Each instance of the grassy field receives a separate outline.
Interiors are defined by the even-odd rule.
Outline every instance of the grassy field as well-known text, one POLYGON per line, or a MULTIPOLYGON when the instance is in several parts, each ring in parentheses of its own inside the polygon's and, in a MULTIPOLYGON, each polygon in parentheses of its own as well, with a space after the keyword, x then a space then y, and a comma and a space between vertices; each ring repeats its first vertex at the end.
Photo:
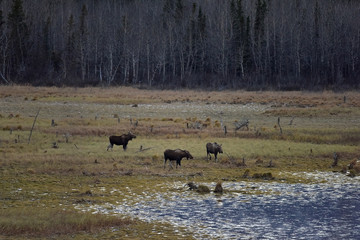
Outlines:
POLYGON ((192 239, 191 232, 161 223, 147 223, 124 216, 106 216, 77 210, 77 206, 84 205, 121 202, 128 189, 137 194, 147 191, 166 191, 158 183, 171 183, 175 181, 190 182, 253 181, 270 181, 257 176, 268 173, 277 181, 292 183, 312 181, 291 173, 319 171, 344 171, 349 162, 360 157, 360 92, 335 93, 331 92, 258 92, 228 91, 216 92, 194 91, 144 90, 124 87, 106 88, 54 88, 19 86, 0 86, 0 238, 10 239, 47 238, 95 239, 102 238, 142 239, 147 238, 160 239, 164 237, 192 239), (182 161, 182 167, 177 169, 164 168, 163 151, 172 148, 188 149, 195 159, 182 161), (127 152, 116 146, 112 151, 106 151, 109 135, 121 135, 130 131, 138 137, 129 143, 127 152), (205 143, 215 141, 222 144, 224 152, 217 162, 207 160, 205 143), (239 123, 249 119, 249 127, 236 130, 235 121, 239 123), (339 155, 338 166, 332 167, 334 151, 339 155))

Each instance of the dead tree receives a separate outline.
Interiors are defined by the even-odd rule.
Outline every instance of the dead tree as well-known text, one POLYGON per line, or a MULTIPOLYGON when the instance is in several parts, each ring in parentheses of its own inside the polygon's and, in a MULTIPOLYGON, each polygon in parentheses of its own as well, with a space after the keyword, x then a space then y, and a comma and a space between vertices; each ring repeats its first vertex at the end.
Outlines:
POLYGON ((239 166, 243 167, 247 167, 246 162, 245 164, 245 159, 243 156, 242 161, 239 165, 239 166))
POLYGON ((142 152, 155 148, 153 147, 151 147, 145 148, 141 145, 140 144, 139 150, 135 153, 142 152))
POLYGON ((333 155, 333 160, 334 160, 332 165, 330 166, 333 167, 334 167, 338 165, 338 156, 336 152, 334 152, 333 155))
POLYGON ((272 160, 273 159, 271 159, 268 166, 266 166, 270 168, 274 167, 272 160))
POLYGON ((280 117, 278 117, 278 124, 280 131, 281 136, 282 134, 282 128, 280 124, 280 117))
POLYGON ((32 127, 30 131, 28 142, 29 145, 31 139, 32 133, 33 130, 38 116, 40 111, 40 107, 35 117, 32 127))
POLYGON ((239 130, 244 127, 248 128, 246 129, 249 130, 248 124, 249 126, 249 121, 250 120, 246 119, 241 122, 240 123, 236 121, 234 123, 235 127, 235 131, 239 130))
POLYGON ((295 117, 292 117, 292 118, 289 123, 289 125, 292 125, 293 123, 293 121, 295 117))
POLYGON ((70 133, 66 133, 62 136, 65 138, 65 142, 68 143, 69 139, 69 137, 72 135, 70 133))

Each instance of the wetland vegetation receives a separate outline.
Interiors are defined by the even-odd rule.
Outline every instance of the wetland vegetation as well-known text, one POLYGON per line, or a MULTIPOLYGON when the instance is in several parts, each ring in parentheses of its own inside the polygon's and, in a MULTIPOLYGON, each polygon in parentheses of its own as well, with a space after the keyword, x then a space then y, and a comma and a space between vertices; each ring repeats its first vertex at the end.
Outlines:
POLYGON ((196 91, 144 90, 126 87, 102 88, 58 88, 19 86, 0 86, 0 237, 5 239, 50 238, 94 239, 101 238, 144 239, 145 237, 155 239, 171 238, 186 239, 199 238, 191 229, 168 222, 138 218, 126 210, 110 211, 115 206, 128 206, 133 209, 138 203, 131 198, 156 199, 157 194, 163 194, 166 200, 173 200, 164 193, 172 192, 202 197, 201 193, 189 191, 186 185, 190 182, 207 186, 213 191, 216 183, 223 183, 224 194, 245 194, 250 197, 269 193, 258 187, 250 187, 261 183, 308 184, 328 182, 332 179, 308 177, 316 173, 348 172, 347 165, 360 157, 360 94, 356 92, 294 92, 196 91), (164 168, 163 151, 167 149, 181 148, 189 151, 194 159, 183 159, 181 168, 175 169, 164 168), (106 151, 110 135, 120 135, 130 131, 138 137, 128 143, 126 152, 119 146, 114 146, 113 151, 106 151), (222 145, 224 153, 218 155, 218 162, 207 160, 206 142, 216 142, 222 145), (246 119, 249 125, 237 129, 246 119), (240 187, 232 188, 231 183, 241 183, 240 187), (107 205, 111 214, 104 214, 107 205), (334 151, 338 157, 335 165, 334 151), (101 206, 101 211, 94 206, 101 206))

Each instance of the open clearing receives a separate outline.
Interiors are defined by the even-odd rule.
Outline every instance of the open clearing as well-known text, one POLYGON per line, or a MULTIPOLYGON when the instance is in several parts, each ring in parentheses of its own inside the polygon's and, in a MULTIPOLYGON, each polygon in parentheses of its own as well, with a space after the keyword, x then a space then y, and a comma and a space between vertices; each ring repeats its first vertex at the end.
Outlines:
MULTIPOLYGON (((24 86, 0 86, 0 236, 8 239, 45 238, 55 237, 83 239, 111 238, 136 239, 150 238, 155 239, 172 238, 193 239, 195 230, 159 221, 149 221, 129 215, 126 211, 110 215, 87 213, 96 211, 93 206, 114 206, 137 205, 136 201, 129 203, 130 196, 147 198, 144 192, 153 196, 167 192, 171 189, 175 191, 186 190, 183 186, 190 181, 212 185, 220 181, 225 186, 244 181, 259 184, 264 182, 293 184, 319 183, 318 179, 309 177, 312 173, 325 172, 346 172, 349 162, 360 157, 360 94, 356 92, 335 93, 331 92, 255 92, 233 91, 214 92, 194 91, 144 90, 124 87, 106 88, 40 88, 24 86), (181 168, 175 169, 164 168, 163 153, 166 148, 180 148, 189 150, 195 159, 183 159, 181 168), (120 135, 130 131, 138 137, 129 142, 127 151, 115 145, 113 151, 106 151, 109 135, 120 135), (219 162, 207 161, 205 148, 206 142, 222 143, 224 154, 219 155, 219 162), (245 119, 249 121, 248 127, 235 130, 245 119), (337 166, 332 167, 334 151, 339 156, 337 166), (33 123, 38 112, 34 127, 33 123)), ((258 195, 259 191, 247 186, 227 194, 245 194, 258 195)))

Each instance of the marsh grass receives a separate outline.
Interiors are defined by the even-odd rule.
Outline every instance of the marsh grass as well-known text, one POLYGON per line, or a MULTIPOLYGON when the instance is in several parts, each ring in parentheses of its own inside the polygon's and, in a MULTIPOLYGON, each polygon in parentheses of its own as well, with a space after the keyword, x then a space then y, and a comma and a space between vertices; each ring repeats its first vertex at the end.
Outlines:
POLYGON ((123 228, 133 223, 133 221, 126 219, 121 219, 117 217, 98 214, 95 215, 90 213, 81 213, 73 211, 57 209, 29 208, 24 209, 0 209, 0 223, 1 235, 6 236, 49 237, 55 237, 58 235, 70 235, 83 232, 88 233, 94 233, 110 227, 116 227, 123 228))
POLYGON ((316 92, 265 92, 261 91, 257 92, 239 91, 206 91, 184 90, 179 91, 165 90, 145 90, 128 87, 96 88, 72 88, 40 87, 42 88, 27 86, 1 86, 0 93, 0 97, 5 98, 12 98, 31 99, 54 102, 61 101, 91 102, 92 103, 97 102, 109 104, 111 103, 122 104, 134 104, 143 102, 148 103, 171 102, 194 102, 217 103, 226 103, 237 104, 256 103, 265 104, 270 103, 279 106, 295 106, 301 108, 311 106, 332 106, 341 105, 353 107, 360 107, 360 95, 356 92, 335 93, 330 91, 316 92), (344 96, 346 96, 346 102, 344 102, 344 96))
MULTIPOLYGON (((163 234, 153 235, 153 228, 171 238, 179 237, 170 226, 130 221, 77 211, 73 206, 120 202, 128 194, 141 194, 145 191, 154 192, 167 191, 163 186, 178 181, 216 182, 223 181, 279 181, 291 183, 312 181, 290 173, 314 171, 341 171, 351 160, 359 158, 360 129, 358 119, 360 115, 360 94, 355 92, 339 93, 326 92, 320 93, 287 92, 283 93, 234 91, 230 92, 176 91, 143 90, 131 88, 30 88, 19 86, 0 86, 0 93, 0 184, 0 236, 18 237, 22 236, 51 238, 53 236, 74 235, 81 239, 88 239, 98 235, 104 238, 127 236, 132 239, 144 239, 147 235, 159 240, 163 234), (163 150, 177 148, 189 150, 195 159, 182 159, 182 167, 176 169, 164 168, 163 150), (130 141, 126 151, 116 145, 112 151, 106 151, 109 135, 118 135, 132 131, 138 137, 130 141), (222 144, 224 153, 218 155, 218 162, 206 159, 206 142, 215 142, 222 144), (245 117, 250 119, 249 129, 234 130, 233 122, 245 117), (205 115, 189 108, 192 104, 217 114, 205 115), (41 110, 29 144, 29 133, 39 106, 41 110), (331 167, 334 151, 340 156, 338 166, 331 167), (259 110, 239 108, 245 104, 260 106, 259 110), (159 113, 141 104, 157 105, 159 113), (281 117, 282 135, 277 125, 277 117, 281 117), (221 125, 227 125, 228 131, 226 137, 221 125), (202 128, 194 128, 198 122, 202 128), (270 180, 259 176, 271 176, 270 180), (104 235, 98 232, 106 228, 104 235), (50 126, 53 118, 56 125, 50 126), (287 124, 294 118, 293 125, 287 124), (345 94, 348 101, 342 101, 345 94), (175 104, 175 108, 166 108, 175 104), (79 232, 91 232, 84 235, 79 232)), ((192 234, 185 234, 188 240, 192 234)))

